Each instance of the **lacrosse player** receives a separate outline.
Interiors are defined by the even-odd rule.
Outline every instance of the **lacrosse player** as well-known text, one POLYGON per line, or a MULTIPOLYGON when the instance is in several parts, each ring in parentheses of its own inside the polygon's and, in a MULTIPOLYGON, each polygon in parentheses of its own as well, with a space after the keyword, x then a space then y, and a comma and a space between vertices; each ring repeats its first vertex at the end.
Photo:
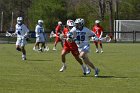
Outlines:
MULTIPOLYGON (((78 48, 75 42, 73 41, 69 42, 69 41, 66 40, 68 39, 65 39, 63 48, 61 53, 61 57, 62 63, 63 64, 60 70, 58 71, 63 72, 66 68, 66 58, 65 58, 67 54, 71 52, 72 54, 80 65, 81 65, 83 73, 86 74, 85 69, 85 68, 81 59, 80 57, 79 59, 79 53, 78 48)), ((64 29, 63 31, 64 37, 65 38, 67 38, 67 34, 68 35, 70 30, 72 29, 74 25, 74 21, 72 20, 67 20, 67 25, 64 29)), ((90 72, 86 73, 89 74, 89 73, 90 72)))
POLYGON ((102 37, 103 33, 103 29, 100 25, 100 22, 101 21, 97 20, 96 19, 95 24, 92 29, 92 30, 96 35, 99 39, 98 41, 94 41, 94 43, 96 47, 96 53, 99 53, 98 44, 99 43, 101 50, 100 48, 102 54, 103 52, 103 48, 102 41, 100 40, 102 37))
POLYGON ((18 17, 17 19, 17 23, 15 27, 15 31, 14 35, 17 35, 16 47, 16 51, 17 50, 22 52, 22 60, 26 60, 26 53, 25 46, 27 43, 26 39, 28 38, 29 29, 23 24, 23 18, 22 17, 18 17))
POLYGON ((38 24, 37 24, 35 29, 36 37, 36 42, 33 49, 34 50, 38 50, 42 52, 44 47, 45 47, 45 38, 44 33, 45 35, 43 24, 43 20, 38 20, 38 24), (39 45, 41 42, 41 47, 39 47, 39 45), (36 48, 37 46, 37 49, 36 48))
POLYGON ((55 29, 55 33, 56 35, 54 45, 53 50, 56 50, 56 46, 58 42, 61 42, 62 48, 63 46, 63 42, 59 36, 62 34, 63 28, 61 20, 60 22, 59 20, 58 24, 55 29))
MULTIPOLYGON (((92 64, 88 57, 88 53, 90 48, 90 38, 91 36, 95 36, 94 32, 93 32, 87 28, 85 27, 84 26, 84 19, 80 18, 79 18, 75 20, 76 29, 75 27, 70 30, 70 32, 74 33, 73 34, 73 38, 78 47, 78 48, 80 55, 80 56, 83 60, 85 64, 92 68, 95 72, 95 77, 97 77, 99 72, 98 68, 96 68, 93 64, 93 62, 92 64)), ((98 40, 98 37, 97 38, 98 40)))

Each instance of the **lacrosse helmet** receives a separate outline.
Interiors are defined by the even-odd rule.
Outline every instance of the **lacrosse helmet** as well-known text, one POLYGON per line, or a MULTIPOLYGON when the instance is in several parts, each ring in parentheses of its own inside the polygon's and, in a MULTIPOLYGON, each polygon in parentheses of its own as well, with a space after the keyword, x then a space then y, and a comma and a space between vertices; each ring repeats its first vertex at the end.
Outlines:
POLYGON ((38 20, 38 25, 42 26, 43 24, 43 20, 38 20))
POLYGON ((18 25, 22 25, 23 19, 22 17, 17 17, 17 23, 18 25))
POLYGON ((58 25, 62 25, 62 22, 60 21, 59 20, 58 25))
POLYGON ((83 28, 85 21, 84 23, 84 19, 80 18, 76 19, 75 22, 76 28, 81 29, 83 28))
POLYGON ((99 20, 95 20, 95 23, 98 24, 101 22, 99 20))
POLYGON ((67 26, 72 26, 73 27, 75 25, 73 20, 67 20, 67 26))

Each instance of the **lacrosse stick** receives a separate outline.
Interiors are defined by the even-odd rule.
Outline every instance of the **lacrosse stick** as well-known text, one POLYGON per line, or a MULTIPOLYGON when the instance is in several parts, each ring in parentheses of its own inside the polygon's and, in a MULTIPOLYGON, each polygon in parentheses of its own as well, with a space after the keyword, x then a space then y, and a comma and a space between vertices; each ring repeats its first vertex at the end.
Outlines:
POLYGON ((56 34, 52 31, 51 30, 50 37, 50 38, 55 37, 56 37, 56 34))
POLYGON ((8 37, 15 37, 15 34, 13 33, 6 32, 5 36, 8 37))
POLYGON ((111 42, 111 37, 108 35, 106 35, 106 37, 99 38, 95 37, 91 37, 91 41, 100 41, 98 40, 105 42, 111 42))

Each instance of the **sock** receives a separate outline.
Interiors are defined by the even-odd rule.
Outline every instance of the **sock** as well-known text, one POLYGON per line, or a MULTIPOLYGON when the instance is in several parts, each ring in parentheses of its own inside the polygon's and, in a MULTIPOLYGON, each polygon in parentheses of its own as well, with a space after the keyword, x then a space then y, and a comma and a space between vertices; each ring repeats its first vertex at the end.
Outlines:
POLYGON ((64 62, 61 63, 63 64, 61 65, 66 66, 66 63, 64 62))
POLYGON ((22 54, 22 58, 26 58, 26 55, 24 54, 22 54))

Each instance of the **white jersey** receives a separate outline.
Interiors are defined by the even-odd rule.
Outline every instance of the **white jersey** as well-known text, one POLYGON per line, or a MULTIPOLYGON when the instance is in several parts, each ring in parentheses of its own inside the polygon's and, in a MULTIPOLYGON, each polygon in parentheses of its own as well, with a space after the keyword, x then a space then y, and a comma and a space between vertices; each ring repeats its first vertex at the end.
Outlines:
POLYGON ((90 41, 90 37, 95 35, 94 32, 93 32, 87 28, 85 27, 83 27, 83 29, 81 31, 77 29, 74 27, 69 31, 73 33, 75 40, 76 38, 76 43, 78 47, 78 48, 83 47, 86 45, 89 45, 90 41))
POLYGON ((22 38, 26 35, 28 35, 26 34, 30 31, 29 30, 24 24, 20 25, 16 24, 16 29, 15 33, 17 34, 17 38, 22 38))
POLYGON ((36 37, 44 37, 44 28, 38 25, 37 24, 35 29, 36 35, 36 37))

